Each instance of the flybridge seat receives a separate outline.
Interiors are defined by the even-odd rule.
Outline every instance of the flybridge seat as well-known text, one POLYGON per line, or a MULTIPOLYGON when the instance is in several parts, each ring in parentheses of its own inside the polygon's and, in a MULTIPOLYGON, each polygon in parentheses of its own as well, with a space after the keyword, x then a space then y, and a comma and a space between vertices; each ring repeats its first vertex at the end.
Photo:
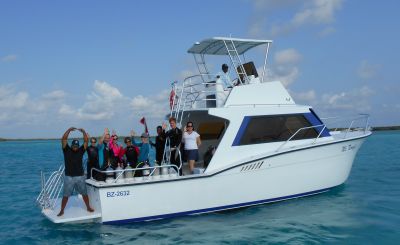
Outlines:
MULTIPOLYGON (((250 83, 259 83, 260 81, 258 77, 259 77, 257 70, 254 64, 254 62, 250 61, 252 62, 248 62, 242 65, 250 83)), ((239 77, 242 83, 244 83, 246 82, 243 74, 239 74, 239 77)), ((236 67, 238 73, 240 73, 241 69, 242 69, 240 65, 236 67)))

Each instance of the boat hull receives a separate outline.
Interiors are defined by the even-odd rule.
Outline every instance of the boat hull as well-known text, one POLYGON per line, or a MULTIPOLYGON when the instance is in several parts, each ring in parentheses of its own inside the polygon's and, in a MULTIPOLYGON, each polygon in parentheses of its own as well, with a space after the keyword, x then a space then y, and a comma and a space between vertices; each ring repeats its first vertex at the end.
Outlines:
POLYGON ((333 187, 343 184, 349 176, 355 155, 366 138, 365 137, 355 139, 287 151, 252 160, 232 167, 225 170, 208 175, 196 177, 191 176, 160 181, 148 181, 140 183, 98 187, 89 185, 91 199, 96 201, 101 209, 101 222, 111 224, 126 223, 159 219, 218 211, 279 201, 326 192, 333 187))

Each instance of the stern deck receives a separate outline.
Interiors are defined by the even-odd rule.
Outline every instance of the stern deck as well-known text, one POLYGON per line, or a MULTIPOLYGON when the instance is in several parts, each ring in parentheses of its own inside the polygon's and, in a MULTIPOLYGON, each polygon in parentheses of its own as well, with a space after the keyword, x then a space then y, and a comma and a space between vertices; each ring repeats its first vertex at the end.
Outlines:
POLYGON ((61 202, 61 198, 58 198, 54 209, 43 209, 42 214, 51 221, 55 223, 82 223, 95 222, 99 222, 101 215, 101 210, 96 210, 93 212, 88 212, 83 201, 82 197, 80 196, 71 196, 68 201, 67 205, 64 211, 64 215, 60 217, 56 215, 59 213, 60 209, 61 202))

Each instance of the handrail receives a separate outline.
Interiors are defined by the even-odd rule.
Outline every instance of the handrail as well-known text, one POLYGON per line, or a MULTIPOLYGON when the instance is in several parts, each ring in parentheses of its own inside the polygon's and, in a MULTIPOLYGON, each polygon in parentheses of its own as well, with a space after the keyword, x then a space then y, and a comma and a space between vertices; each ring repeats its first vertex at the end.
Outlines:
MULTIPOLYGON (((285 145, 295 137, 300 131, 313 128, 317 128, 322 127, 322 129, 319 133, 314 139, 312 143, 310 144, 315 144, 316 141, 320 138, 322 134, 327 128, 326 124, 319 124, 321 125, 317 125, 306 127, 301 128, 297 130, 294 134, 277 148, 276 151, 277 152, 285 145)), ((352 127, 357 120, 364 119, 366 120, 365 125, 363 128, 364 133, 366 133, 368 129, 369 125, 369 119, 370 115, 368 114, 359 114, 362 115, 355 118, 351 121, 349 126, 347 127, 343 137, 344 140, 346 138, 348 133, 351 131, 352 127)), ((339 117, 332 117, 328 118, 324 118, 324 120, 331 119, 336 119, 339 117)), ((335 131, 339 128, 337 128, 333 131, 335 131)))
MULTIPOLYGON (((344 118, 336 117, 324 118, 324 120, 338 119, 340 120, 333 120, 333 122, 349 121, 351 120, 350 124, 349 126, 345 128, 346 130, 346 133, 345 133, 343 138, 346 138, 348 132, 350 132, 355 122, 361 120, 365 120, 365 126, 362 127, 364 131, 364 133, 366 133, 370 125, 369 124, 370 115, 368 114, 359 114, 359 116, 349 119, 351 118, 344 118)), ((331 131, 336 131, 339 129, 344 129, 344 128, 341 128, 337 127, 331 131)))
MULTIPOLYGON (((91 171, 91 176, 93 176, 93 172, 95 171, 96 172, 105 174, 112 173, 118 173, 117 177, 114 179, 113 183, 116 183, 119 178, 125 174, 125 172, 133 172, 139 170, 149 170, 153 169, 153 171, 147 176, 154 176, 152 175, 155 171, 155 169, 160 168, 175 168, 178 174, 179 174, 179 169, 176 165, 170 164, 166 164, 158 166, 153 166, 137 168, 126 169, 118 170, 101 170, 96 168, 92 168, 91 171)), ((90 178, 93 179, 93 177, 90 178)))
POLYGON ((322 129, 321 131, 318 135, 316 139, 314 140, 313 145, 317 139, 318 139, 325 128, 326 126, 323 124, 319 125, 317 125, 305 127, 299 129, 288 139, 276 149, 276 153, 277 152, 293 138, 301 131, 307 129, 322 127, 323 127, 323 131, 322 129))
POLYGON ((47 208, 54 209, 56 203, 61 192, 63 185, 63 179, 64 171, 65 167, 64 164, 61 164, 58 170, 54 171, 47 180, 46 182, 45 180, 45 176, 42 171, 41 173, 42 183, 42 189, 39 194, 36 200, 36 201, 42 208, 43 209, 47 208))

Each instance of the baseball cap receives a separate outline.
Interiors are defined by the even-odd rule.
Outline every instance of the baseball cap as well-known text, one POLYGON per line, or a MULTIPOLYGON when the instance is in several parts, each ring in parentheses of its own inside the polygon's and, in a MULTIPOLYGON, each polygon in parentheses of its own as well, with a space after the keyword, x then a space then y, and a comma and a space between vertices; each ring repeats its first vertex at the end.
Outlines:
POLYGON ((148 138, 149 137, 147 133, 142 133, 141 138, 148 138))
POLYGON ((71 144, 72 147, 77 146, 75 147, 79 147, 79 141, 76 139, 74 139, 71 144))

